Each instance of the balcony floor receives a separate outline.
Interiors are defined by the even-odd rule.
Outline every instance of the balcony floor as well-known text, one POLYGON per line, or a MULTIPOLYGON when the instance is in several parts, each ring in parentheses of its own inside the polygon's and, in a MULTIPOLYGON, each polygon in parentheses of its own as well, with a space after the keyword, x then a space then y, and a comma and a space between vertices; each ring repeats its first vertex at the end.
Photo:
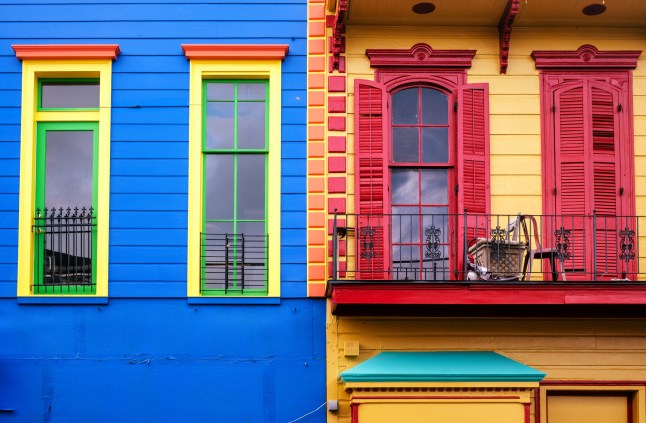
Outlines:
POLYGON ((333 280, 328 282, 326 293, 331 302, 332 313, 336 315, 361 316, 555 316, 592 317, 596 316, 637 317, 646 317, 646 283, 634 282, 485 282, 459 281, 431 282, 373 281, 333 280))

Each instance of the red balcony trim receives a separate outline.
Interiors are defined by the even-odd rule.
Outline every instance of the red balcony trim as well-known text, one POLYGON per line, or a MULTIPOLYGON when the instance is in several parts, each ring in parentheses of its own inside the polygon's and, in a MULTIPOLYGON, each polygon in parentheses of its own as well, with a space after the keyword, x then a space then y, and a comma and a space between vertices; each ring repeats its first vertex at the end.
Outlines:
POLYGON ((587 305, 638 305, 646 304, 646 284, 638 286, 633 285, 619 287, 564 284, 555 286, 520 284, 497 286, 492 285, 422 284, 413 284, 397 282, 383 283, 373 283, 360 282, 340 285, 329 284, 327 293, 333 305, 427 305, 566 305, 570 304, 587 305))

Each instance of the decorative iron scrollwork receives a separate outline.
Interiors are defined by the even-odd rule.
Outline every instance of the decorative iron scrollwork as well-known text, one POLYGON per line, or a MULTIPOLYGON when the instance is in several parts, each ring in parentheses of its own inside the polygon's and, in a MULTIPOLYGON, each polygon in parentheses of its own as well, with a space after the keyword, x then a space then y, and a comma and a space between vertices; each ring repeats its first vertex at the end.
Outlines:
POLYGON ((635 259, 634 245, 634 239, 635 231, 630 229, 629 227, 625 227, 624 229, 619 232, 620 238, 620 245, 621 253, 619 254, 619 258, 627 263, 635 259))
POLYGON ((566 260, 571 258, 571 252, 569 251, 570 245, 570 239, 571 231, 562 227, 554 232, 556 239, 556 246, 557 258, 562 261, 566 260))
POLYGON ((364 259, 370 259, 375 258, 376 255, 374 249, 374 242, 375 228, 371 226, 367 226, 360 229, 360 246, 361 250, 360 253, 360 257, 364 259))
POLYGON ((434 261, 442 258, 442 253, 439 247, 440 243, 441 229, 436 227, 433 225, 430 227, 425 229, 426 241, 426 245, 425 258, 428 258, 434 261))

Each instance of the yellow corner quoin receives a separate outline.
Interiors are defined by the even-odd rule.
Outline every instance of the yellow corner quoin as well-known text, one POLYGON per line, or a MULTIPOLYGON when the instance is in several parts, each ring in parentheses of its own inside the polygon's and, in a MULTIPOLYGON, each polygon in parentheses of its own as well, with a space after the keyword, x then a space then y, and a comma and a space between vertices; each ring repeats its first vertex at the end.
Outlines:
MULTIPOLYGON (((269 84, 269 125, 268 132, 269 140, 267 193, 268 200, 267 233, 272 245, 280 246, 280 211, 281 119, 281 78, 282 56, 275 59, 254 60, 208 59, 190 59, 189 151, 188 224, 187 295, 191 297, 200 297, 200 234, 202 218, 202 163, 201 156, 202 134, 202 81, 210 79, 246 79, 267 80, 269 84)), ((280 297, 280 248, 269 248, 268 297, 280 297)))
POLYGON ((19 218, 18 257, 18 296, 40 296, 44 297, 73 296, 65 294, 34 294, 31 288, 34 281, 34 242, 32 234, 33 213, 35 206, 35 195, 36 127, 38 122, 98 122, 98 129, 97 209, 96 262, 96 294, 82 295, 74 294, 73 297, 108 297, 109 205, 111 87, 112 57, 107 59, 23 59, 21 138, 19 218), (98 78, 100 86, 99 110, 89 111, 63 111, 43 112, 37 111, 38 87, 38 80, 43 78, 98 78))

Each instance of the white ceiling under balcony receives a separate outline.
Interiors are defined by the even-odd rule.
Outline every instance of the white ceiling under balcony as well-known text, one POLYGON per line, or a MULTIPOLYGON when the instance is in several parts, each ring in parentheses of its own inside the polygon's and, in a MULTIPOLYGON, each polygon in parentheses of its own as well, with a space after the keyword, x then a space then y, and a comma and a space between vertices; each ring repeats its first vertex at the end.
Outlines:
MULTIPOLYGON (((412 25, 423 26, 427 25, 442 26, 497 26, 505 12, 509 0, 350 0, 346 23, 350 25, 412 25), (413 6, 419 3, 432 3, 435 7, 432 12, 424 14, 413 13, 413 6)), ((519 12, 514 21, 514 27, 548 26, 565 27, 646 27, 646 0, 519 0, 519 12), (590 16, 583 13, 583 8, 596 4, 605 11, 599 15, 590 16)), ((334 9, 335 0, 329 0, 328 4, 334 9)))

